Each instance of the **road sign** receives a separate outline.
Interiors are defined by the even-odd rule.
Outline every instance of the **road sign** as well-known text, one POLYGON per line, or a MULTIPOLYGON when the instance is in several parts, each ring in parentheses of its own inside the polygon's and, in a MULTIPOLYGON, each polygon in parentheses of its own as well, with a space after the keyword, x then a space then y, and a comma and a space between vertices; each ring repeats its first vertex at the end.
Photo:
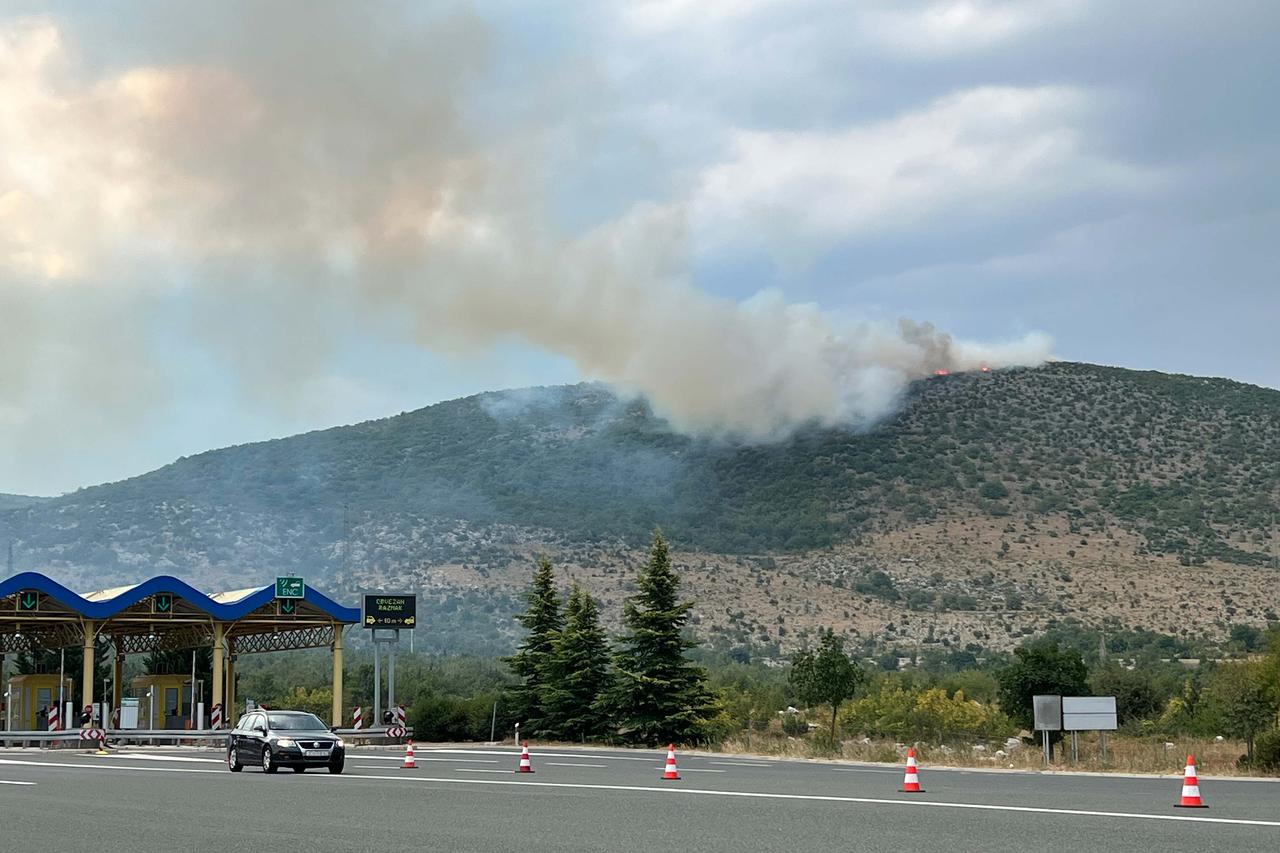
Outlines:
POLYGON ((297 611, 297 603, 296 599, 289 598, 291 599, 282 599, 278 601, 278 612, 282 615, 294 615, 297 611))
POLYGON ((79 731, 79 736, 81 740, 95 741, 99 741, 103 739, 104 733, 102 729, 96 728, 86 728, 79 731))
POLYGON ((1069 731, 1113 731, 1118 728, 1117 721, 1116 699, 1113 695, 1099 697, 1062 697, 1062 729, 1069 731))
POLYGON ((1057 695, 1033 695, 1034 731, 1059 731, 1063 729, 1062 720, 1063 712, 1062 697, 1057 695))
POLYGON ((158 593, 153 596, 153 612, 157 614, 172 614, 173 610, 173 595, 170 593, 158 593))
POLYGON ((300 599, 304 598, 305 586, 303 577, 293 577, 277 577, 275 597, 278 599, 300 599))
POLYGON ((39 603, 39 594, 35 591, 25 590, 19 593, 17 600, 17 609, 21 612, 37 612, 39 603))
POLYGON ((362 623, 366 628, 377 629, 381 628, 414 629, 416 625, 416 595, 372 594, 366 594, 363 599, 363 616, 362 623))
POLYGON ((407 734, 407 730, 403 727, 399 726, 393 726, 386 728, 385 735, 390 738, 402 738, 407 734))

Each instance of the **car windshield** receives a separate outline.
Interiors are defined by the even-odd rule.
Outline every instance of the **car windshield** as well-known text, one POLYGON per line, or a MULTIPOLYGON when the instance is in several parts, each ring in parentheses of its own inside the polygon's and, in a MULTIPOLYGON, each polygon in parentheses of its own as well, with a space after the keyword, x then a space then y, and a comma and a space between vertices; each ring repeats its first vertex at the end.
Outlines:
POLYGON ((325 730, 329 728, 314 714, 305 713, 301 714, 269 714, 269 729, 276 730, 310 731, 325 730))

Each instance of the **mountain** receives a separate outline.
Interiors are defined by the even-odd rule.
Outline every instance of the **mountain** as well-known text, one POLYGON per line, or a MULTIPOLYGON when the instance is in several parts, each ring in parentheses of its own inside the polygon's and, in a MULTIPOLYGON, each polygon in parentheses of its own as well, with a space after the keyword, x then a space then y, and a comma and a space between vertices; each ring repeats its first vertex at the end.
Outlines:
MULTIPOLYGON (((1147 619, 1141 599, 1126 611, 1113 593, 1086 609, 1080 598, 1111 587, 1102 581, 1077 594, 1063 578, 1100 568, 1117 577, 1155 571, 1204 582, 1206 631, 1221 632, 1230 620, 1266 621, 1266 608, 1226 607, 1212 585, 1234 577, 1243 591, 1273 576, 1280 497, 1280 392, 1233 382, 1056 362, 1041 368, 940 376, 913 384, 894 417, 860 430, 811 428, 775 445, 745 446, 676 434, 644 404, 592 384, 482 394, 375 421, 199 454, 142 476, 24 505, 0 505, 0 541, 15 541, 15 567, 45 570, 87 590, 160 572, 184 575, 209 589, 263 582, 279 571, 295 571, 343 590, 390 584, 430 591, 440 618, 475 635, 509 631, 508 612, 534 552, 545 548, 609 599, 620 595, 651 529, 660 525, 675 543, 703 600, 706 625, 744 642, 790 645, 823 613, 896 642, 901 634, 875 629, 901 610, 932 613, 935 625, 956 625, 956 640, 991 631, 973 626, 997 611, 1018 630, 1051 613, 1176 628, 1184 621, 1147 619), (813 588, 809 598, 767 592, 790 577, 813 588), (747 580, 760 599, 712 617, 746 594, 747 580)), ((1151 583, 1162 592, 1182 587, 1167 578, 1151 583)))
POLYGON ((11 494, 0 493, 0 512, 11 509, 18 509, 38 504, 49 500, 51 498, 11 494))

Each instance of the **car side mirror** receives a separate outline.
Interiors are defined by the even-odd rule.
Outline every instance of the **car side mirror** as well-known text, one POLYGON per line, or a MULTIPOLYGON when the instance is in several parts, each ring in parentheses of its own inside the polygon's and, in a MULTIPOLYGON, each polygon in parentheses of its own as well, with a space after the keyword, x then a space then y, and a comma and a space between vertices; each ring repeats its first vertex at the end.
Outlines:
POLYGON ((267 729, 263 726, 256 726, 255 729, 256 732, 264 736, 267 734, 267 729))

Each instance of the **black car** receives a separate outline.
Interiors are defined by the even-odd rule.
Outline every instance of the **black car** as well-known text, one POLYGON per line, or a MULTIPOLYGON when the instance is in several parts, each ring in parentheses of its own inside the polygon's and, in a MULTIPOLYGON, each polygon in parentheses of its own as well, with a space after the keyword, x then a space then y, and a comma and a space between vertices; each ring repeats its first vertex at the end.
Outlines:
POLYGON ((299 773, 309 768, 325 768, 332 774, 342 773, 345 761, 345 745, 343 740, 331 732, 319 718, 308 712, 266 710, 258 709, 243 716, 231 733, 228 742, 227 763, 231 772, 238 772, 248 765, 258 765, 267 773, 275 773, 279 767, 286 766, 299 773))

